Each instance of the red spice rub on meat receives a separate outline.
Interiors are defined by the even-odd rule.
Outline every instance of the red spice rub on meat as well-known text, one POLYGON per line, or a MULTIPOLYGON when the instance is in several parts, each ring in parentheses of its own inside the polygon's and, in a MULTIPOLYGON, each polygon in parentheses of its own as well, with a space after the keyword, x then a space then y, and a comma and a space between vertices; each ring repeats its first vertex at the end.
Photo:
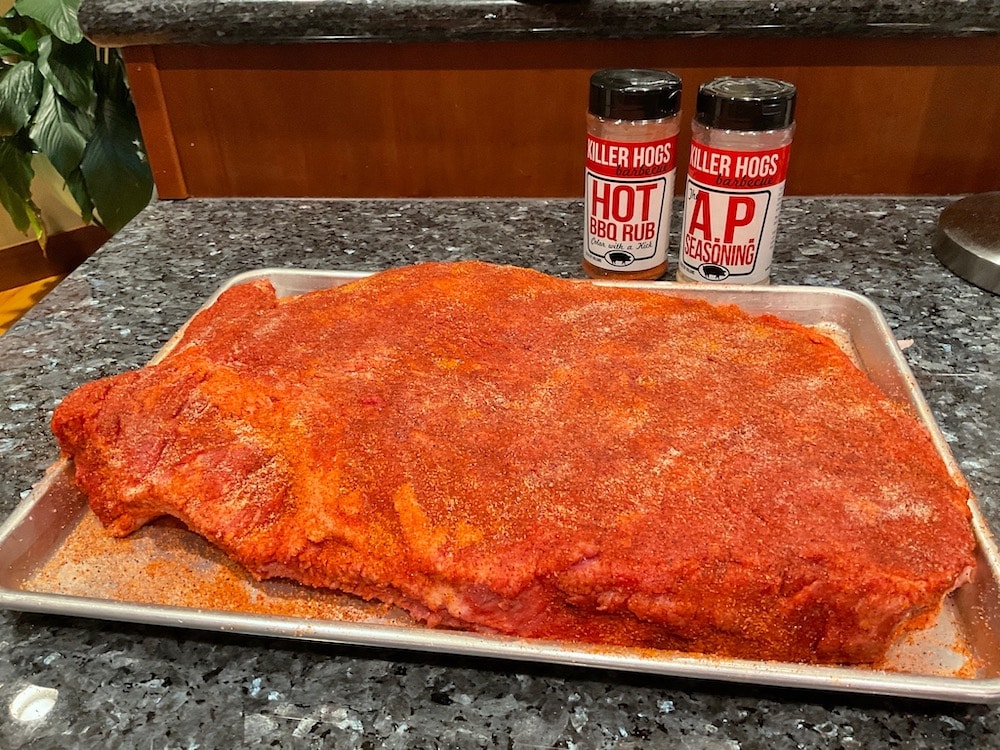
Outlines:
POLYGON ((933 611, 974 562, 966 488, 950 476, 918 420, 883 395, 828 338, 794 323, 659 294, 560 280, 531 271, 471 262, 419 265, 378 274, 336 289, 279 300, 266 282, 234 287, 193 320, 180 344, 161 363, 82 386, 56 409, 52 426, 97 517, 116 535, 125 535, 160 515, 174 515, 260 577, 286 577, 400 605, 426 623, 539 638, 640 646, 754 658, 851 663, 873 662, 914 618, 933 611))

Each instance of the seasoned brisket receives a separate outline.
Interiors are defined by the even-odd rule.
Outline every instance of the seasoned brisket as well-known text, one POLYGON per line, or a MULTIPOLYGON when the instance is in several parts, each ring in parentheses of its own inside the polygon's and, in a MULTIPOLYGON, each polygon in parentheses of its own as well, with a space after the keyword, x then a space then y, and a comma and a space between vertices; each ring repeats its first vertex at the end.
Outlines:
POLYGON ((974 563, 966 487, 950 475, 917 418, 881 393, 830 339, 798 324, 666 295, 559 280, 532 271, 471 262, 421 265, 379 273, 339 288, 279 300, 267 282, 233 287, 190 323, 181 341, 161 363, 81 386, 54 413, 53 428, 95 513, 112 534, 124 536, 161 515, 175 516, 261 578, 282 577, 397 604, 425 623, 520 636, 782 660, 861 663, 878 660, 896 635, 932 612, 974 563))

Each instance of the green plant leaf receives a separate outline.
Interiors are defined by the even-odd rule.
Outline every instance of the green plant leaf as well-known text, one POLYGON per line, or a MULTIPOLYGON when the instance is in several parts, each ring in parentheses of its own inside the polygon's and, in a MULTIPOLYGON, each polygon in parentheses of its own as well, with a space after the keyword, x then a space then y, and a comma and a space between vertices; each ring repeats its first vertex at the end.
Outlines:
POLYGON ((30 138, 63 177, 67 178, 81 163, 88 142, 75 122, 75 113, 60 98, 51 84, 46 82, 43 87, 41 98, 29 131, 30 138))
POLYGON ((22 61, 0 72, 0 126, 0 136, 8 136, 12 135, 28 124, 39 102, 41 90, 41 78, 32 62, 22 61))
POLYGON ((0 139, 0 203, 22 231, 33 230, 44 248, 46 236, 40 212, 31 197, 32 155, 39 152, 63 178, 85 221, 97 221, 115 233, 149 203, 154 187, 120 54, 115 49, 98 59, 93 46, 80 35, 76 15, 80 0, 16 0, 14 9, 0 20, 0 54, 7 55, 0 63, 0 127, 11 135, 0 139))
POLYGON ((15 227, 22 232, 32 231, 44 249, 46 238, 46 233, 39 209, 34 203, 31 196, 31 183, 34 176, 34 171, 31 164, 31 154, 16 142, 16 138, 0 138, 0 202, 10 216, 15 227))
POLYGON ((85 40, 77 44, 67 44, 52 36, 45 36, 38 43, 38 70, 63 98, 79 109, 86 110, 92 107, 96 100, 96 93, 94 89, 93 76, 96 55, 95 48, 85 40))
POLYGON ((16 35, 4 26, 0 25, 0 54, 8 64, 29 56, 26 49, 21 45, 16 35))
POLYGON ((86 182, 82 170, 78 168, 70 176, 66 178, 66 188, 77 204, 81 217, 86 223, 90 223, 94 222, 94 206, 87 188, 86 182))
POLYGON ((75 44, 83 39, 83 35, 80 29, 77 16, 80 0, 17 0, 14 5, 14 9, 23 16, 31 18, 44 25, 61 40, 70 44, 75 44))
POLYGON ((31 162, 31 154, 24 151, 14 138, 0 138, 0 175, 3 179, 0 185, 11 193, 23 197, 30 197, 31 191, 31 182, 34 176, 34 172, 31 162))
POLYGON ((0 19, 0 47, 5 55, 10 54, 23 58, 32 58, 37 51, 39 32, 36 24, 20 17, 8 15, 0 19))
POLYGON ((98 84, 99 100, 94 134, 87 146, 81 165, 89 194, 101 223, 111 233, 117 232, 148 204, 152 195, 153 183, 152 175, 142 147, 142 138, 134 108, 125 85, 121 60, 115 56, 109 65, 98 65, 98 84))

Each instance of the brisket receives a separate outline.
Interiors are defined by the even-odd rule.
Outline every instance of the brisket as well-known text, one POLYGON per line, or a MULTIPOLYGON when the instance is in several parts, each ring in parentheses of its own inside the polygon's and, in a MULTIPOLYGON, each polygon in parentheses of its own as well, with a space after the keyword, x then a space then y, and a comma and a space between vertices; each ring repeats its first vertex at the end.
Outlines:
POLYGON ((68 395, 54 413, 53 429, 94 512, 112 534, 123 536, 162 515, 174 516, 261 578, 281 577, 396 604, 427 624, 524 637, 820 663, 868 663, 878 660, 897 635, 929 618, 972 566, 974 546, 965 486, 950 475, 924 428, 907 408, 885 397, 828 337, 794 323, 662 294, 561 280, 527 270, 467 262, 419 265, 385 272, 330 290, 279 299, 266 281, 233 287, 191 321, 178 345, 160 363, 87 384, 68 395))

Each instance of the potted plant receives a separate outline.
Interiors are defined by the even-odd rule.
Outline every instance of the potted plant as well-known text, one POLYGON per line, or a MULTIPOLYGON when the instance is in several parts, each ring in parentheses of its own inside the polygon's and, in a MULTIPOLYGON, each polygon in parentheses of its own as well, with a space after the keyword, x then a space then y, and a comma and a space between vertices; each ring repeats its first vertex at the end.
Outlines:
POLYGON ((47 159, 64 181, 85 222, 99 224, 113 235, 150 202, 153 181, 126 78, 124 64, 117 50, 98 48, 84 38, 76 18, 80 0, 17 0, 0 21, 0 203, 21 232, 32 232, 44 249, 47 234, 44 218, 32 198, 33 160, 38 154, 47 159))

